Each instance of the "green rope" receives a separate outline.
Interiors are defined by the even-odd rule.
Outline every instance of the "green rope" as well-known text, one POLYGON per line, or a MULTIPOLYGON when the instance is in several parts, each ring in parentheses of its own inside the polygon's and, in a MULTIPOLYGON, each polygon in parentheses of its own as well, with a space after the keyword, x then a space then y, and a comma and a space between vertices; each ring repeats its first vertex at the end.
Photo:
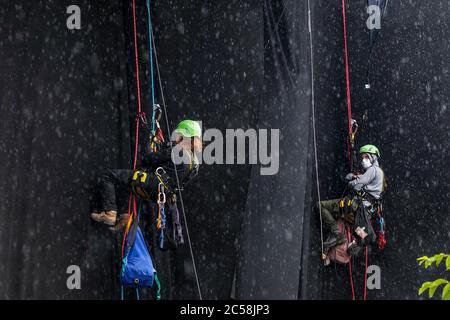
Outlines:
POLYGON ((156 293, 156 300, 161 300, 161 286, 160 282, 156 273, 155 272, 154 277, 155 283, 157 288, 156 293))

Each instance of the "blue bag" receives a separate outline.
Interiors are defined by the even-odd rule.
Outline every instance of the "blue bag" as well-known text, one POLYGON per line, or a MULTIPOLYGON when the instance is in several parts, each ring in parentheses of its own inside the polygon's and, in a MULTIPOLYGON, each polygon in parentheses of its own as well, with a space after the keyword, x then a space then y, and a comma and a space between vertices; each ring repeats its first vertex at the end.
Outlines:
POLYGON ((127 286, 133 286, 134 288, 151 287, 153 286, 154 279, 156 271, 148 249, 141 231, 138 225, 138 220, 136 220, 131 228, 126 240, 126 247, 125 256, 122 263, 121 284, 127 286))

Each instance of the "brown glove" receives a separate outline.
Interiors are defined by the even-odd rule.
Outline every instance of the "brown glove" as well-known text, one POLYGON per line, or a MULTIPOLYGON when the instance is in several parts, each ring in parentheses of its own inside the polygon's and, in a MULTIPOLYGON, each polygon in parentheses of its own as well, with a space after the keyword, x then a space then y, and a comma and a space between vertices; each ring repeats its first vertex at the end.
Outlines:
POLYGON ((355 217, 353 213, 354 212, 350 212, 348 213, 344 216, 344 220, 349 224, 353 225, 355 222, 355 217))

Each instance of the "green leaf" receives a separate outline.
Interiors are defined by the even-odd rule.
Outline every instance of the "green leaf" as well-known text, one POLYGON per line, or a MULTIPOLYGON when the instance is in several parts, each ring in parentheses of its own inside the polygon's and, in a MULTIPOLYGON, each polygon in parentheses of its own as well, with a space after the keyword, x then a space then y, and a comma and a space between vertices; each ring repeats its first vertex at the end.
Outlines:
POLYGON ((432 283, 433 282, 424 282, 419 290, 419 295, 421 295, 427 290, 428 290, 432 283))
POLYGON ((428 258, 427 256, 424 256, 420 257, 416 259, 419 263, 419 266, 423 264, 428 258))
POLYGON ((450 270, 450 255, 448 255, 446 261, 446 270, 450 270))
POLYGON ((450 283, 448 283, 444 288, 442 292, 442 300, 450 300, 450 283))
POLYGON ((431 298, 433 297, 435 292, 440 285, 444 284, 448 284, 448 281, 445 279, 437 279, 430 285, 429 294, 429 298, 431 298))
POLYGON ((432 257, 428 259, 425 261, 425 269, 426 269, 432 265, 435 260, 434 257, 432 257))
POLYGON ((443 258, 447 256, 447 255, 442 253, 440 254, 434 256, 434 257, 436 261, 436 266, 440 266, 439 265, 443 259, 443 258))

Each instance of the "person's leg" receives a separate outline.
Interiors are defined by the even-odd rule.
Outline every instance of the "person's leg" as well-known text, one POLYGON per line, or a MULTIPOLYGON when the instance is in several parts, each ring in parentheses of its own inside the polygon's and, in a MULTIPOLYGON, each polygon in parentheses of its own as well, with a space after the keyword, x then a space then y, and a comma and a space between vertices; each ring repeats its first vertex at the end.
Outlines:
MULTIPOLYGON (((333 199, 331 200, 324 200, 317 204, 317 206, 321 205, 320 206, 323 221, 331 233, 330 237, 324 242, 324 247, 329 248, 341 244, 345 242, 345 236, 339 230, 338 225, 336 221, 340 213, 339 204, 340 199, 333 199)), ((318 208, 316 208, 316 211, 319 212, 318 208)))
MULTIPOLYGON (((338 217, 339 211, 339 203, 340 199, 333 199, 329 200, 324 200, 317 204, 316 206, 321 206, 321 208, 322 218, 324 223, 331 232, 334 233, 339 232, 338 226, 336 220, 337 215, 338 217)), ((319 213, 319 211, 317 207, 315 212, 319 213)))
POLYGON ((95 212, 90 215, 92 219, 98 222, 102 222, 109 225, 115 225, 117 216, 116 192, 119 187, 130 184, 134 172, 132 170, 124 169, 107 169, 103 175, 100 182, 99 186, 100 202, 100 206, 101 212, 95 212))
MULTIPOLYGON (((148 173, 147 181, 145 187, 147 191, 147 192, 150 196, 152 202, 156 202, 157 200, 157 191, 159 182, 156 176, 152 173, 148 173)), ((130 215, 126 213, 121 215, 120 216, 118 220, 117 218, 117 221, 114 227, 113 227, 109 229, 113 232, 118 232, 122 230, 126 225, 130 216, 130 215)), ((130 171, 130 184, 131 182, 132 176, 134 172, 130 171)))

